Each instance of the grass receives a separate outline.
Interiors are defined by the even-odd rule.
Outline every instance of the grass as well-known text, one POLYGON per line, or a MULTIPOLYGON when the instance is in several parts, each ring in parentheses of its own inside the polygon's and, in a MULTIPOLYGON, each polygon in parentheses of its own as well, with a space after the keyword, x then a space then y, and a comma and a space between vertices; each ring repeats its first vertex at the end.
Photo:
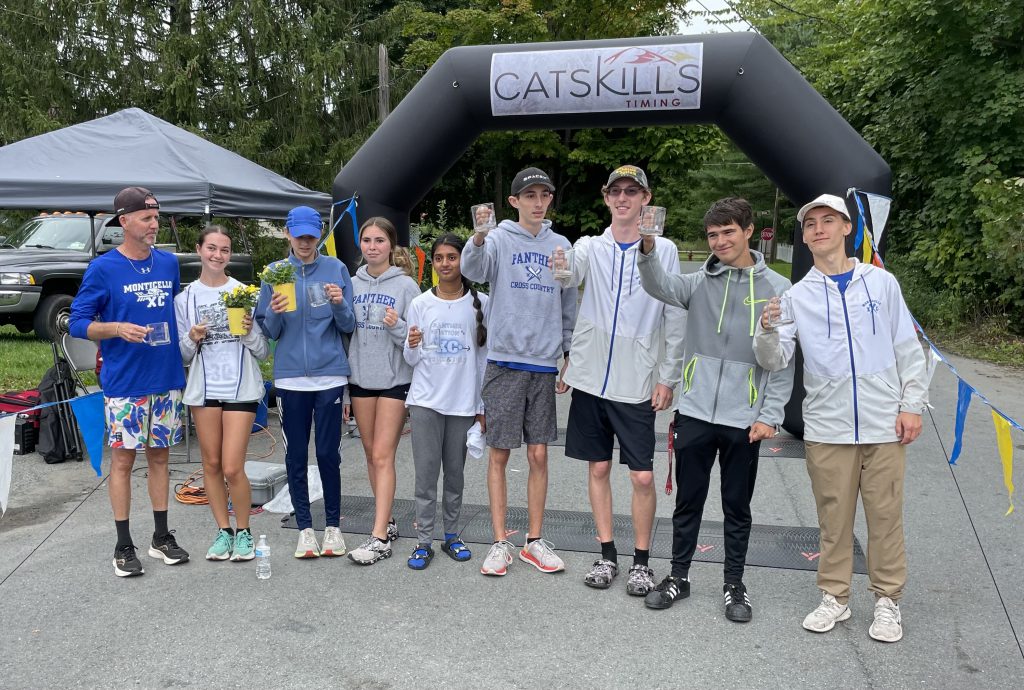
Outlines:
POLYGON ((980 319, 978 323, 954 328, 925 326, 925 331, 941 351, 992 363, 1020 368, 1024 368, 1024 337, 1008 333, 1005 326, 1005 319, 989 318, 980 319))
MULTIPOLYGON (((37 388, 45 372, 54 365, 51 344, 40 340, 33 334, 22 334, 14 326, 1 326, 0 331, 0 360, 3 364, 0 370, 0 391, 17 391, 37 388)), ((95 374, 86 371, 82 377, 86 385, 94 385, 96 381, 95 374)))

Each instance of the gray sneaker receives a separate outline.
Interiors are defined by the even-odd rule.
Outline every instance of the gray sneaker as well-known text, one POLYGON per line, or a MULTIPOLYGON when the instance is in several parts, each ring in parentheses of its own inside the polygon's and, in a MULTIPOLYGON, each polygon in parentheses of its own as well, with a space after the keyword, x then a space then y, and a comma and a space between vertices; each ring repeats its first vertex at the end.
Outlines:
POLYGON ((629 570, 626 589, 628 594, 634 596, 643 597, 653 590, 655 586, 653 570, 647 566, 635 564, 629 570))
POLYGON ((481 569, 481 573, 485 575, 500 576, 504 576, 507 572, 507 568, 512 562, 513 558, 512 554, 515 548, 513 544, 505 540, 493 543, 485 556, 481 569))
POLYGON ((901 623, 901 615, 898 603, 887 597, 881 597, 876 600, 874 611, 874 619, 869 629, 870 637, 878 641, 890 643, 899 641, 903 635, 901 623))
POLYGON ((370 565, 380 560, 388 558, 392 555, 392 550, 389 541, 379 539, 371 534, 360 546, 349 553, 349 558, 354 562, 361 565, 370 565))
POLYGON ((564 562, 554 551, 551 543, 541 538, 531 542, 527 542, 519 553, 520 560, 532 564, 541 572, 552 573, 564 570, 564 562))
POLYGON ((606 589, 610 587, 611 583, 617 575, 618 569, 617 564, 613 561, 602 559, 595 561, 591 569, 584 578, 584 584, 590 587, 598 589, 606 589))
POLYGON ((388 542, 394 542, 400 537, 399 532, 396 521, 392 518, 389 522, 386 529, 386 534, 388 542))
POLYGON ((822 599, 820 604, 809 614, 805 618, 802 624, 804 628, 812 632, 823 633, 832 630, 837 622, 845 621, 851 617, 851 612, 847 605, 839 603, 834 596, 826 592, 822 592, 822 599))

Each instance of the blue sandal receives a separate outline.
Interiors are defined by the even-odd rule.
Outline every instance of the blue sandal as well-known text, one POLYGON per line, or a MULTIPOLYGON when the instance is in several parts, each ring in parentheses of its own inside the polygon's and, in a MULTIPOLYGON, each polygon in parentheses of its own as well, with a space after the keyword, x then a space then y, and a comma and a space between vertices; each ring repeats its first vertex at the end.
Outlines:
POLYGON ((435 554, 432 548, 428 545, 418 545, 408 560, 407 563, 410 568, 416 570, 423 570, 429 565, 435 554))
POLYGON ((459 562, 464 562, 470 560, 472 555, 470 550, 461 539, 458 535, 445 541, 443 548, 444 552, 452 559, 459 562))

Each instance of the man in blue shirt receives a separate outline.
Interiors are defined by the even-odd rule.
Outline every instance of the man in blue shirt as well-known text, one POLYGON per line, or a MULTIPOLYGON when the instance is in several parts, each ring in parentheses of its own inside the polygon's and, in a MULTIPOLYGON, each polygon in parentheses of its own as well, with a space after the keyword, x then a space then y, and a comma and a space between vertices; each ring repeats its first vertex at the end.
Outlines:
POLYGON ((131 493, 131 474, 137 450, 143 449, 148 463, 148 489, 154 512, 155 528, 148 554, 170 565, 186 562, 189 556, 167 528, 169 447, 182 439, 182 390, 185 383, 172 300, 180 287, 177 257, 155 248, 160 206, 151 191, 141 187, 128 187, 117 194, 114 201, 115 216, 107 225, 120 225, 124 230, 123 244, 91 261, 72 306, 69 329, 72 336, 100 341, 104 360, 102 379, 111 454, 109 492, 117 534, 113 565, 116 576, 125 577, 144 574, 129 532, 131 493))

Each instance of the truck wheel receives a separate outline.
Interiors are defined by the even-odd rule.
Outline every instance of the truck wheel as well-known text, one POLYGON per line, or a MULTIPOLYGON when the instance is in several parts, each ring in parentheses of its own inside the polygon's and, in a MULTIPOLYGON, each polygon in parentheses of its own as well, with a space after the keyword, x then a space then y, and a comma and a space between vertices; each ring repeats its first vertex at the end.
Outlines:
POLYGON ((34 329, 37 336, 41 339, 53 342, 59 339, 60 333, 57 327, 57 322, 60 316, 69 316, 73 300, 72 296, 64 294, 53 294, 43 299, 37 307, 34 319, 34 329))

